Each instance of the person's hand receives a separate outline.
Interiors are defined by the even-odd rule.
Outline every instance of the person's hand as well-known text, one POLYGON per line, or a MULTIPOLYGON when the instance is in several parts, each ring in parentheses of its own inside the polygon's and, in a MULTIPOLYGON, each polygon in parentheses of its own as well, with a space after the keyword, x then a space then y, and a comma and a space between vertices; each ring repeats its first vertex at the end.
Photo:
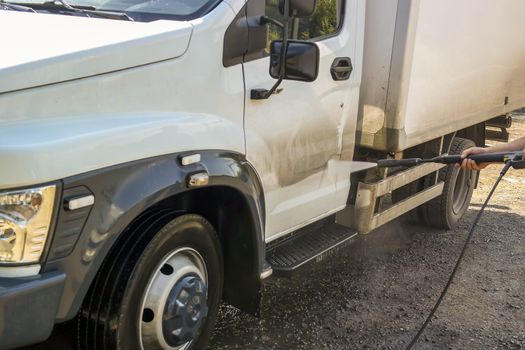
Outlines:
POLYGON ((472 147, 462 152, 461 157, 464 158, 460 166, 465 169, 472 170, 481 170, 487 167, 490 163, 482 163, 478 164, 474 161, 470 159, 466 159, 467 156, 470 155, 476 154, 487 153, 487 148, 476 147, 472 147))

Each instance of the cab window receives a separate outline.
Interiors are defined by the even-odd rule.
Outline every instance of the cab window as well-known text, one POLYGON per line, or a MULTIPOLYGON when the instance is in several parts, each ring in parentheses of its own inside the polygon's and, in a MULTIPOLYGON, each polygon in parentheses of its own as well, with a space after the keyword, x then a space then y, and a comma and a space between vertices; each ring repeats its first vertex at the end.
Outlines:
MULTIPOLYGON (((290 39, 307 40, 314 40, 331 35, 336 33, 340 27, 341 23, 341 14, 343 0, 317 0, 317 7, 315 12, 311 17, 296 19, 294 22, 290 32, 290 39)), ((279 12, 278 7, 279 0, 266 0, 266 15, 282 21, 283 19, 279 12)), ((282 39, 282 30, 270 23, 268 39, 268 43, 274 40, 282 39)))

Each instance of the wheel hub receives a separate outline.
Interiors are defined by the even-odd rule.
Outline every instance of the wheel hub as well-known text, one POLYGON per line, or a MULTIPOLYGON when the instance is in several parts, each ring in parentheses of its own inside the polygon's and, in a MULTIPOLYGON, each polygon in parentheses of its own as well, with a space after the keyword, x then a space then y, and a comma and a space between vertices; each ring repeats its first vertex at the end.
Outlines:
POLYGON ((208 314, 207 272, 204 260, 198 252, 191 248, 179 248, 166 256, 153 272, 143 297, 142 306, 142 314, 139 320, 139 337, 142 350, 158 349, 177 350, 187 349, 193 340, 197 339, 208 314))
POLYGON ((208 307, 206 303, 206 290, 204 282, 197 276, 189 276, 184 277, 176 283, 175 287, 171 290, 164 310, 163 321, 163 333, 167 343, 171 346, 179 346, 194 339, 197 335, 208 312, 208 307))

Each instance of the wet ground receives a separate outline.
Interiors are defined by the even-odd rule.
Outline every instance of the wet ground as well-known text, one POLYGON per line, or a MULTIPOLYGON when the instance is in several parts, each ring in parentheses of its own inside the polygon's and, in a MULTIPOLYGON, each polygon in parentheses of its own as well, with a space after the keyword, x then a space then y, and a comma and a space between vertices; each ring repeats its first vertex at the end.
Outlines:
MULTIPOLYGON (((431 229, 399 220, 366 236, 361 236, 350 246, 332 258, 303 272, 292 279, 270 279, 265 282, 263 316, 260 320, 242 314, 232 308, 224 306, 212 342, 212 349, 403 349, 424 321, 442 290, 455 263, 471 225, 500 170, 500 166, 491 166, 483 172, 468 213, 458 228, 453 231, 431 229)), ((454 282, 432 321, 416 346, 421 349, 525 349, 525 172, 511 170, 500 186, 485 213, 475 234, 454 282)), ((516 119, 510 133, 512 138, 525 135, 525 118, 516 119)))
MULTIPOLYGON (((412 225, 404 220, 398 220, 366 236, 359 236, 354 243, 321 264, 310 267, 291 279, 269 278, 264 284, 263 318, 257 319, 243 314, 231 307, 223 306, 211 345, 213 349, 403 349, 425 319, 445 284, 463 244, 471 224, 499 171, 498 165, 483 172, 470 209, 460 226, 453 232, 412 225)), ((417 345, 416 349, 525 349, 525 172, 511 171, 500 186, 480 223, 453 284, 431 323, 417 345)), ((62 335, 56 333, 52 340, 30 349, 68 349, 67 342, 58 340, 62 335)), ((525 118, 515 121, 510 137, 525 136, 525 118)))
MULTIPOLYGON (((263 317, 260 321, 241 314, 232 308, 224 307, 212 344, 214 349, 403 349, 425 319, 444 286, 465 238, 469 225, 478 209, 474 205, 466 220, 458 230, 449 232, 397 223, 388 229, 368 236, 337 256, 329 263, 313 267, 291 280, 270 280, 265 284, 263 317)), ((517 227, 523 227, 525 217, 511 212, 501 204, 489 209, 467 253, 456 279, 442 305, 416 348, 427 349, 474 349, 489 348, 520 349, 525 347, 525 236, 517 227)))

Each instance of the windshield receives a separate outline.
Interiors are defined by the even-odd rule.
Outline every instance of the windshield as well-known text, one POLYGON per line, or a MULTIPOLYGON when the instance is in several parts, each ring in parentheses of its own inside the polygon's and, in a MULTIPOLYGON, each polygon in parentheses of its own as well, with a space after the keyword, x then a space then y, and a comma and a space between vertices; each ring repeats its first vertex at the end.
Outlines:
MULTIPOLYGON (((200 17, 208 12, 220 2, 220 0, 68 0, 68 4, 79 8, 87 7, 102 11, 112 11, 126 13, 136 20, 143 21, 150 21, 160 19, 189 20, 200 17)), ((40 2, 46 2, 43 0, 6 0, 6 2, 21 4, 34 4, 40 2)))

